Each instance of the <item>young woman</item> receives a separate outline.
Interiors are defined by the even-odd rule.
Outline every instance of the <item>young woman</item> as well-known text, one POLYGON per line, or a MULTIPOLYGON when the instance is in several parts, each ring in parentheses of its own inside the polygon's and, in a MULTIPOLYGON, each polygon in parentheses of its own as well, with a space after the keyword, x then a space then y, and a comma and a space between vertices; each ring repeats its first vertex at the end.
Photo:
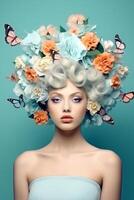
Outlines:
POLYGON ((84 69, 82 65, 69 59, 63 59, 58 64, 54 64, 49 70, 45 78, 45 84, 48 89, 48 93, 47 110, 51 119, 55 125, 55 132, 54 136, 49 144, 40 149, 28 151, 26 151, 17 157, 14 164, 14 199, 17 200, 120 200, 121 188, 121 159, 113 150, 101 149, 87 142, 82 135, 81 126, 84 123, 87 112, 97 112, 96 107, 91 108, 89 103, 91 99, 102 101, 102 96, 108 92, 108 89, 105 80, 99 71, 94 68, 84 69))

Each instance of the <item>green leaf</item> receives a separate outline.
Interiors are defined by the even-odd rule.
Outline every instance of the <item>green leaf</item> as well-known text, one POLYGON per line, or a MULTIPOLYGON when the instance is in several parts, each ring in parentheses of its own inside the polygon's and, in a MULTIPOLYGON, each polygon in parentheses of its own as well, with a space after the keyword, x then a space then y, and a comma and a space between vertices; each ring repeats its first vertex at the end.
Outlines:
POLYGON ((96 49, 102 53, 104 52, 104 49, 101 43, 99 42, 96 49))
POLYGON ((90 58, 94 58, 95 57, 102 52, 100 52, 100 51, 96 49, 97 50, 92 50, 88 51, 86 55, 90 57, 90 58))
POLYGON ((66 32, 66 31, 61 25, 60 28, 60 32, 66 32))
POLYGON ((39 55, 42 57, 44 57, 46 56, 42 53, 44 52, 39 51, 39 55))
POLYGON ((89 24, 88 23, 88 17, 84 22, 85 25, 89 24))

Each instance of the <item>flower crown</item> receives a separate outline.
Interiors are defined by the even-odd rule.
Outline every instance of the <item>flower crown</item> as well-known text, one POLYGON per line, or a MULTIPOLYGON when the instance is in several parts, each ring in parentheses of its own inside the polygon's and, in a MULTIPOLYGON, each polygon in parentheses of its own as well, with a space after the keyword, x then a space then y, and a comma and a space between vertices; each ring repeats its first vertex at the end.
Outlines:
POLYGON ((96 101, 88 101, 86 117, 88 123, 96 125, 101 125, 104 121, 110 124, 114 124, 114 121, 108 113, 116 104, 118 100, 126 103, 134 98, 134 91, 130 92, 124 93, 121 88, 122 81, 126 76, 128 72, 128 68, 122 64, 121 59, 124 54, 124 49, 127 47, 118 34, 115 35, 114 42, 110 40, 104 40, 97 35, 96 31, 96 26, 93 26, 88 23, 88 18, 82 15, 77 14, 69 16, 67 23, 67 28, 61 27, 56 27, 52 25, 38 27, 38 29, 30 33, 28 33, 26 37, 22 39, 17 36, 13 28, 9 25, 5 23, 5 41, 12 46, 20 44, 25 52, 21 55, 16 57, 14 62, 15 66, 15 72, 8 78, 16 83, 13 91, 18 97, 18 99, 14 98, 8 98, 8 101, 12 103, 14 107, 18 108, 23 107, 27 112, 29 117, 34 119, 37 124, 46 124, 49 119, 49 114, 47 110, 48 91, 44 84, 45 76, 50 65, 55 62, 60 61, 60 59, 65 58, 72 59, 82 64, 86 71, 90 67, 97 69, 102 74, 109 84, 111 88, 111 93, 106 98, 105 104, 101 105, 96 101))

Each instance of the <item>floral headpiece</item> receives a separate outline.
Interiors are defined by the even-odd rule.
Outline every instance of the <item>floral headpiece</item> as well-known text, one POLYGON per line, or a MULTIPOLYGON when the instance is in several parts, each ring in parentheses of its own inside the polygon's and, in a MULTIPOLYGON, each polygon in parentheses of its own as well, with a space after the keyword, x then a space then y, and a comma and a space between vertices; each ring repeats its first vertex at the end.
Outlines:
POLYGON ((118 34, 115 35, 114 42, 107 40, 106 41, 99 37, 95 31, 96 26, 92 26, 88 23, 88 19, 85 16, 76 14, 69 16, 67 23, 67 29, 61 26, 57 28, 52 25, 42 26, 36 30, 30 33, 28 33, 26 37, 22 39, 16 36, 14 29, 10 25, 6 24, 4 25, 5 29, 5 41, 12 46, 20 44, 25 52, 21 55, 16 57, 14 62, 15 66, 15 71, 9 78, 16 83, 13 91, 18 97, 18 99, 14 98, 8 98, 9 101, 17 108, 23 107, 27 112, 29 117, 34 119, 37 124, 46 124, 49 119, 49 114, 47 110, 48 91, 44 84, 45 75, 51 64, 62 58, 67 58, 72 59, 82 64, 85 69, 94 68, 100 71, 111 87, 111 93, 108 95, 101 106, 97 101, 88 100, 87 113, 87 120, 90 124, 101 125, 103 121, 114 125, 114 121, 110 115, 108 115, 108 111, 112 109, 116 104, 118 100, 126 103, 134 98, 134 93, 133 91, 125 93, 122 91, 121 86, 122 81, 126 76, 128 72, 128 68, 122 64, 121 59, 124 54, 124 50, 126 47, 125 43, 121 40, 118 34))

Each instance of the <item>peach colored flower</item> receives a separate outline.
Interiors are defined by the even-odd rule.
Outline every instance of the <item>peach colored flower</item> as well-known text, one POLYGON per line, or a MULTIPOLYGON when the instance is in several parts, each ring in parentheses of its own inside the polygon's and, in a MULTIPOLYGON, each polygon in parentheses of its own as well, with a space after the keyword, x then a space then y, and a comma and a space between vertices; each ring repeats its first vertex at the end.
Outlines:
POLYGON ((111 85, 114 89, 118 89, 116 88, 120 87, 121 84, 120 79, 118 74, 115 74, 111 79, 111 85))
POLYGON ((55 28, 53 25, 48 25, 47 27, 43 26, 41 26, 38 30, 39 34, 42 36, 48 35, 52 35, 52 36, 56 34, 57 32, 56 26, 55 28))
POLYGON ((93 60, 93 64, 96 69, 100 71, 104 74, 108 74, 112 69, 113 67, 113 63, 115 60, 114 56, 110 53, 106 52, 105 52, 103 53, 102 53, 96 56, 97 57, 93 60))
POLYGON ((75 14, 77 15, 73 15, 69 16, 68 20, 67 21, 67 25, 70 26, 74 25, 75 24, 84 24, 85 19, 86 20, 85 16, 84 16, 80 14, 75 14))
POLYGON ((95 49, 98 44, 100 40, 96 35, 96 34, 92 32, 89 32, 87 33, 83 36, 81 38, 82 43, 85 45, 88 50, 93 49, 95 49))
POLYGON ((72 25, 68 31, 70 33, 78 35, 79 33, 79 29, 76 25, 72 25))
POLYGON ((29 67, 26 67, 25 70, 25 76, 28 81, 30 81, 37 82, 38 78, 38 76, 35 70, 29 67))
POLYGON ((47 111, 41 110, 40 111, 36 111, 34 114, 34 119, 36 123, 36 124, 40 125, 44 123, 47 123, 48 119, 48 115, 47 111))
POLYGON ((118 69, 117 73, 122 77, 124 77, 128 72, 128 67, 124 66, 120 66, 118 69))
POLYGON ((116 54, 115 52, 114 56, 115 58, 115 62, 118 63, 119 63, 121 58, 122 58, 123 54, 116 54))
POLYGON ((45 54, 50 54, 52 50, 56 50, 56 45, 55 41, 51 40, 45 40, 42 44, 42 52, 45 54))
POLYGON ((18 82, 20 80, 17 74, 12 73, 11 75, 7 77, 8 79, 14 82, 18 82))

